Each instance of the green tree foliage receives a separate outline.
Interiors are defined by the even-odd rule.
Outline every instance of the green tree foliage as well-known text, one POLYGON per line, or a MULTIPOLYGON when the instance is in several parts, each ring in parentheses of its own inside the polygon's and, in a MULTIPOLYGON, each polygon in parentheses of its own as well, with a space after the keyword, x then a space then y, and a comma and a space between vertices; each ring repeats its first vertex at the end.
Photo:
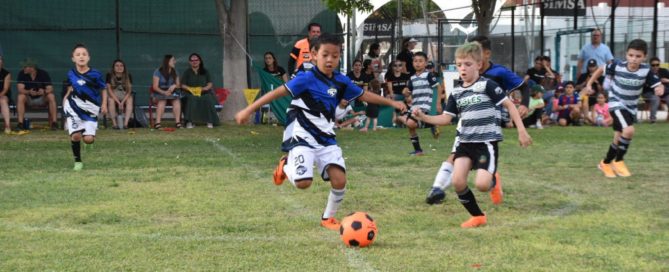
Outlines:
POLYGON ((369 0, 322 0, 330 10, 340 13, 343 13, 348 15, 352 15, 354 9, 362 11, 372 11, 373 7, 369 0))

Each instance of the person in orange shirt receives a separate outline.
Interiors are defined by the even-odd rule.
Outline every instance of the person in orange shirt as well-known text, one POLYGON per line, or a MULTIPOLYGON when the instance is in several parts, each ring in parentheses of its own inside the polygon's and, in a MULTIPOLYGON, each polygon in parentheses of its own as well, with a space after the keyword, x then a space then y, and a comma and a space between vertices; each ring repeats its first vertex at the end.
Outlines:
POLYGON ((302 63, 306 61, 310 61, 312 57, 309 43, 309 39, 318 38, 321 34, 321 28, 320 24, 316 23, 310 23, 308 26, 308 37, 302 39, 296 42, 290 54, 288 65, 288 70, 290 74, 295 74, 302 63))

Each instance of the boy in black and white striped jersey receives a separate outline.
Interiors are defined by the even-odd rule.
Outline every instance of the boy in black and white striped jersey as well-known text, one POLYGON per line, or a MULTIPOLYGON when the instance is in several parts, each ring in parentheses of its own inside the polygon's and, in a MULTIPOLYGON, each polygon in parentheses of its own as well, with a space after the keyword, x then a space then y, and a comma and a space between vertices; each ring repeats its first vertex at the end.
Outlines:
POLYGON ((424 122, 436 125, 445 125, 450 124, 453 117, 459 114, 461 125, 459 135, 459 144, 455 151, 455 159, 452 177, 452 183, 460 201, 468 211, 472 217, 460 225, 464 228, 477 227, 486 224, 487 220, 485 215, 480 209, 473 194, 467 186, 467 175, 470 170, 477 170, 475 181, 476 186, 479 191, 486 192, 496 186, 494 176, 497 166, 498 151, 497 143, 503 140, 500 124, 500 113, 496 106, 501 105, 507 109, 518 131, 520 145, 525 147, 531 144, 531 139, 524 126, 521 118, 513 103, 508 98, 505 92, 493 81, 479 76, 479 70, 482 64, 482 49, 478 43, 467 43, 456 50, 456 65, 462 81, 454 88, 449 97, 444 114, 436 116, 430 116, 417 109, 411 113, 415 118, 424 122))

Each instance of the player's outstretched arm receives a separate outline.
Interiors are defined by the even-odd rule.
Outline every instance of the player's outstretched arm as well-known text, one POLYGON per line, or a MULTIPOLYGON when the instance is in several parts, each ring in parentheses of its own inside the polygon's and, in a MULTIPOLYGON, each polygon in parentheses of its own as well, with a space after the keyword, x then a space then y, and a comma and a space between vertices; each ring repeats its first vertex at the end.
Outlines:
POLYGON ((393 107, 397 109, 401 112, 402 112, 406 111, 406 107, 405 104, 399 101, 395 101, 388 98, 383 97, 374 93, 366 91, 365 90, 362 96, 360 96, 360 100, 370 103, 384 105, 393 107))
POLYGON ((591 95, 594 93, 591 87, 594 82, 604 73, 604 68, 607 66, 599 66, 592 75, 587 82, 580 95, 591 95))
POLYGON ((505 108, 509 111, 510 116, 514 123, 517 128, 519 142, 522 147, 528 147, 532 142, 532 140, 526 129, 518 112, 515 106, 509 99, 505 99, 502 103, 505 108))
POLYGON ((239 124, 243 124, 249 121, 251 114, 256 111, 262 106, 271 102, 276 99, 290 94, 284 85, 281 86, 266 94, 261 97, 254 102, 253 103, 237 113, 235 116, 235 121, 239 124))
POLYGON ((451 124, 451 123, 453 116, 449 114, 444 113, 439 115, 434 115, 434 116, 423 113, 422 110, 418 109, 414 109, 412 113, 412 116, 416 119, 430 124, 442 126, 451 124))

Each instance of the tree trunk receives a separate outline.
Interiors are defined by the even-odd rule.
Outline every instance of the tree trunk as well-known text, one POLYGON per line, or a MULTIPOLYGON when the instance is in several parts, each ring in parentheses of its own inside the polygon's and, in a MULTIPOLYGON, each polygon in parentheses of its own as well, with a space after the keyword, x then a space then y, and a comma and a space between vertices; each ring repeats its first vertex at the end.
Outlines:
POLYGON ((223 58, 222 62, 223 72, 223 87, 231 91, 221 113, 221 119, 225 121, 233 120, 235 113, 244 108, 247 104, 242 91, 247 87, 247 62, 246 49, 245 51, 247 32, 247 1, 243 0, 215 0, 218 17, 220 35, 222 40, 223 48, 223 58), (229 2, 229 6, 225 4, 229 2))
POLYGON ((478 25, 478 34, 480 35, 489 36, 490 32, 490 24, 492 21, 496 4, 496 0, 472 0, 472 6, 478 25))

